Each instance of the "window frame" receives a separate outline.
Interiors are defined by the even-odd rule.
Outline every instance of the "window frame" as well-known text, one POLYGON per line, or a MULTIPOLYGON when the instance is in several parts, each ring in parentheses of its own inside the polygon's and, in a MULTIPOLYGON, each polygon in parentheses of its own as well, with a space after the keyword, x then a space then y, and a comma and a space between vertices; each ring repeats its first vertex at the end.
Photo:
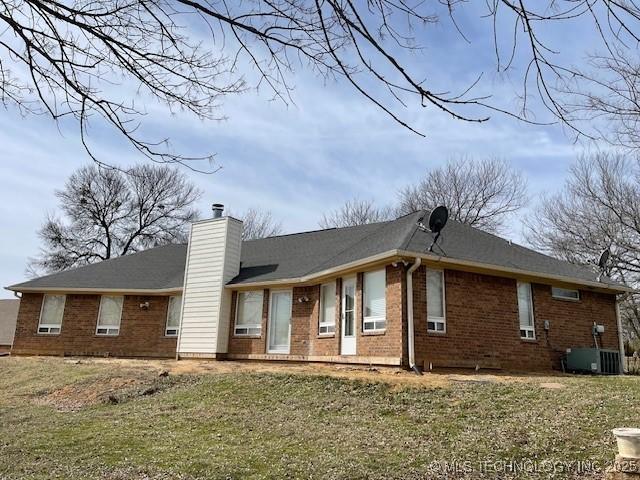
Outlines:
POLYGON ((66 305, 66 294, 43 294, 37 330, 37 334, 42 335, 57 335, 61 334, 63 321, 64 317, 64 312, 66 305), (63 297, 62 315, 60 319, 60 323, 58 324, 42 323, 42 316, 44 312, 44 308, 46 301, 47 297, 52 297, 54 296, 59 296, 63 297), (45 329, 47 331, 41 331, 41 329, 45 329), (52 331, 53 329, 57 329, 57 331, 52 331))
POLYGON ((264 290, 247 290, 245 291, 238 291, 236 294, 234 321, 234 336, 239 337, 262 337, 262 325, 264 314, 264 290), (250 324, 239 326, 238 325, 239 304, 241 295, 245 293, 260 293, 261 299, 261 311, 258 324, 250 324), (245 330, 245 333, 239 333, 239 330, 245 330))
POLYGON ((425 268, 425 286, 427 305, 427 332, 435 334, 447 334, 446 307, 446 286, 444 269, 425 268), (442 286, 442 296, 441 294, 442 309, 443 317, 430 316, 428 312, 428 275, 430 271, 433 272, 438 272, 440 275, 442 286), (434 328, 430 328, 430 324, 434 324, 434 328), (442 329, 438 329, 438 325, 442 325, 442 329))
POLYGON ((125 296, 123 295, 101 295, 99 309, 97 318, 96 323, 95 335, 99 336, 103 336, 112 337, 119 336, 122 318, 125 296), (107 297, 114 298, 121 298, 119 317, 117 327, 113 325, 101 326, 100 323, 100 318, 103 306, 103 299, 107 297), (104 329, 104 332, 99 331, 104 329))
POLYGON ((551 295, 553 299, 560 300, 578 302, 581 300, 580 289, 573 289, 561 287, 551 286, 551 295), (566 296, 559 294, 558 295, 559 291, 570 292, 574 292, 578 295, 576 297, 566 296))
POLYGON ((526 341, 534 341, 537 339, 535 325, 535 314, 533 300, 533 290, 530 282, 525 282, 517 281, 516 288, 516 294, 518 305, 518 322, 520 339, 526 341), (531 325, 522 325, 520 315, 520 294, 519 290, 521 285, 528 285, 529 301, 529 313, 531 320, 531 325))
POLYGON ((382 332, 386 331, 386 326, 387 322, 386 315, 386 285, 387 281, 386 274, 386 267, 365 272, 364 271, 362 277, 362 309, 363 313, 362 322, 362 329, 363 333, 382 332), (376 274, 382 273, 384 279, 383 284, 383 296, 385 312, 383 316, 378 315, 374 316, 366 316, 365 314, 367 302, 367 283, 366 279, 367 275, 376 274))
POLYGON ((169 299, 167 303, 167 312, 165 326, 165 337, 177 337, 180 329, 182 313, 182 303, 183 301, 182 294, 177 295, 173 295, 169 296, 169 299), (175 298, 180 298, 180 309, 178 314, 179 316, 178 321, 178 325, 174 327, 169 327, 169 322, 171 307, 171 299, 175 298), (170 330, 173 331, 175 330, 175 333, 169 333, 170 330))
POLYGON ((327 282, 320 285, 319 314, 318 331, 318 335, 325 336, 331 336, 335 335, 336 324, 337 298, 337 284, 335 280, 331 282, 327 282), (333 292, 334 304, 334 313, 333 318, 329 322, 324 316, 325 311, 324 307, 325 297, 323 293, 326 286, 333 292))

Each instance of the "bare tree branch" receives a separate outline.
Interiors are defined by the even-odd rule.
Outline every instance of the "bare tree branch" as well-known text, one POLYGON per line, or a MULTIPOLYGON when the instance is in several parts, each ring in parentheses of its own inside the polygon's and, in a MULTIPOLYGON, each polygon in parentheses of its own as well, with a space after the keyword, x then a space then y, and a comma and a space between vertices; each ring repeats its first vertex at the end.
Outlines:
POLYGON ((30 272, 36 273, 40 271, 53 272, 84 265, 136 252, 154 246, 187 241, 187 227, 199 216, 193 206, 201 193, 177 169, 166 166, 147 165, 137 166, 124 173, 120 171, 91 165, 77 170, 68 180, 64 189, 56 192, 63 218, 49 216, 39 232, 43 245, 39 256, 30 261, 30 272))
POLYGON ((402 215, 421 210, 430 210, 439 205, 447 206, 451 218, 490 232, 499 232, 505 229, 510 216, 521 208, 526 201, 526 182, 520 173, 514 170, 507 162, 496 159, 474 160, 466 156, 456 160, 452 160, 442 167, 429 171, 423 179, 416 184, 407 186, 399 192, 397 214, 402 215))
POLYGON ((282 234, 283 230, 282 223, 274 219, 271 211, 266 211, 256 208, 249 208, 244 212, 239 214, 229 213, 230 216, 235 217, 243 221, 243 240, 251 240, 274 236, 282 234))
MULTIPOLYGON (((598 153, 592 156, 580 158, 571 168, 570 176, 561 192, 543 198, 535 213, 526 220, 526 235, 530 244, 538 249, 576 264, 592 265, 605 248, 612 250, 606 274, 631 286, 640 287, 640 165, 637 160, 631 160, 619 154, 598 153)), ((621 312, 629 333, 640 338, 640 295, 628 294, 623 299, 621 312)))
POLYGON ((348 201, 340 208, 323 215, 319 222, 319 226, 324 229, 333 228, 346 227, 386 221, 393 218, 393 209, 386 207, 379 208, 375 206, 374 202, 370 200, 353 199, 348 201))

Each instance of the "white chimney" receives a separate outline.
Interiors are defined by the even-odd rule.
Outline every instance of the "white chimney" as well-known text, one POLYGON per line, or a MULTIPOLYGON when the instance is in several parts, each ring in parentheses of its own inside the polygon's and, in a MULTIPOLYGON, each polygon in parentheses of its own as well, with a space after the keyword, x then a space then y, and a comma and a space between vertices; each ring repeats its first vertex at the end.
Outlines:
POLYGON ((217 217, 192 224, 187 253, 183 294, 182 317, 177 348, 178 358, 196 357, 201 358, 213 358, 227 352, 227 348, 231 305, 231 292, 224 288, 225 284, 239 273, 243 225, 241 221, 230 217, 217 217))

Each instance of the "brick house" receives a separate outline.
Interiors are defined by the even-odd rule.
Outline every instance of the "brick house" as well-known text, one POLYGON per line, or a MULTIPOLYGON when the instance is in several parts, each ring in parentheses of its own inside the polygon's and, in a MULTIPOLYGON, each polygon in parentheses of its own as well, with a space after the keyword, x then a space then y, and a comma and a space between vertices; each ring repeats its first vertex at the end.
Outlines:
POLYGON ((430 367, 471 367, 531 370, 557 369, 567 348, 594 346, 593 323, 605 326, 597 340, 602 348, 620 350, 620 325, 615 296, 629 290, 589 269, 560 261, 450 219, 432 252, 427 250, 434 237, 416 226, 425 213, 418 212, 387 222, 242 241, 242 222, 226 216, 193 223, 188 245, 165 246, 44 277, 8 287, 22 295, 12 354, 96 355, 195 358, 280 360, 430 367))

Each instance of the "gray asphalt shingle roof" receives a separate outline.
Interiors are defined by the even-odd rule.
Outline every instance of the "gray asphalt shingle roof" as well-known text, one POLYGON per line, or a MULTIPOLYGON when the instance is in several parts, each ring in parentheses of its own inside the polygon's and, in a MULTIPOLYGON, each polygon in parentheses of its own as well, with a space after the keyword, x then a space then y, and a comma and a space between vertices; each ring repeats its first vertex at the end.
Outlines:
POLYGON ((167 245, 81 267, 41 277, 10 287, 18 292, 21 287, 32 288, 76 288, 99 289, 142 290, 159 290, 183 287, 183 281, 186 256, 186 245, 167 245))
MULTIPOLYGON (((242 242, 240 274, 229 283, 234 284, 266 282, 303 277, 392 250, 425 253, 432 241, 432 234, 418 229, 415 222, 426 213, 418 212, 391 221, 359 226, 306 232, 242 242)), ((22 288, 76 288, 137 290, 182 288, 187 245, 169 245, 43 277, 10 287, 18 291, 22 288)), ((433 253, 451 259, 471 261, 487 265, 571 278, 577 281, 596 281, 595 271, 547 256, 469 226, 450 220, 445 227, 433 253)))

